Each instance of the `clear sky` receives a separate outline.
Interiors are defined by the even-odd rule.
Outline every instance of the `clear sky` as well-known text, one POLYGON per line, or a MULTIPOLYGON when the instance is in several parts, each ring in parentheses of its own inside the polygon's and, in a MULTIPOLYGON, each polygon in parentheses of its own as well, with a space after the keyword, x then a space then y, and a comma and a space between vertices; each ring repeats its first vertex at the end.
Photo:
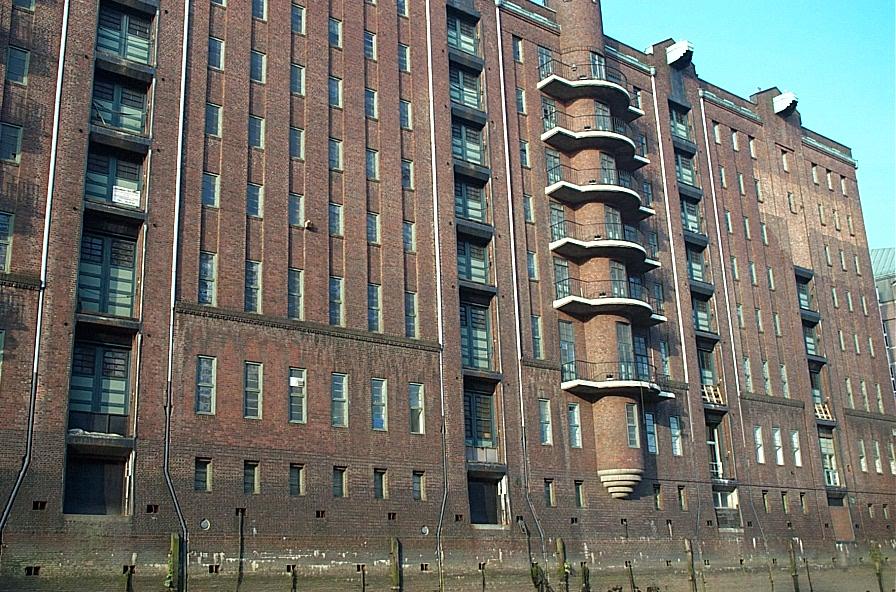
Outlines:
POLYGON ((804 126, 851 147, 859 165, 857 175, 870 248, 896 247, 896 105, 894 83, 896 76, 894 25, 896 17, 893 0, 857 0, 850 2, 827 0, 690 0, 683 3, 666 0, 601 0, 605 33, 640 50, 666 38, 687 39, 695 45, 694 62, 699 76, 746 99, 757 90, 774 86, 795 92, 799 99, 798 109, 804 126))

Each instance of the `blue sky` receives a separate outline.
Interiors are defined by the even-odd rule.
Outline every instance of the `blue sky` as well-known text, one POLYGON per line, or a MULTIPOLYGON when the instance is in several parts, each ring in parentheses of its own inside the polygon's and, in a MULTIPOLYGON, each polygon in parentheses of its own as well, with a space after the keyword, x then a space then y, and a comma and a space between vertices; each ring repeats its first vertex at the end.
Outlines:
POLYGON ((894 2, 890 0, 858 0, 850 3, 827 0, 769 0, 725 1, 692 0, 684 4, 662 0, 601 0, 605 33, 641 50, 665 38, 687 39, 695 45, 694 62, 699 76, 743 97, 772 86, 795 92, 799 98, 799 109, 804 126, 851 147, 859 163, 858 180, 870 248, 896 247, 896 121, 894 39, 894 2))

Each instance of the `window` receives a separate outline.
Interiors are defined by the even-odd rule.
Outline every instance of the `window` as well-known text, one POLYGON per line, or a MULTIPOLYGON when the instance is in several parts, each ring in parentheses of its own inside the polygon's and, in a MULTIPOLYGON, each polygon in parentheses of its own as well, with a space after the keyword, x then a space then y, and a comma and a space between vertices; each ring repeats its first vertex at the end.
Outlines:
POLYGON ((877 408, 879 413, 884 414, 885 412, 884 404, 881 387, 878 382, 876 385, 876 400, 877 408))
POLYGON ((425 408, 424 385, 416 383, 409 383, 408 388, 409 409, 410 417, 410 433, 415 434, 425 434, 425 408))
POLYGON ((347 488, 347 471, 346 467, 334 466, 332 472, 332 489, 333 497, 338 498, 342 498, 347 497, 348 493, 347 488))
POLYGON ((679 485, 677 488, 679 510, 685 512, 683 511, 688 511, 688 504, 686 488, 687 487, 679 485))
POLYGON ((730 212, 726 210, 724 214, 725 225, 726 229, 729 234, 733 234, 732 216, 730 212))
MULTIPOLYGON (((116 236, 96 234, 85 230, 81 240, 77 290, 78 306, 80 311, 102 313, 125 317, 132 317, 134 312, 134 296, 137 242, 116 236)), ((6 256, 0 262, 0 266, 4 265, 6 256)))
POLYGON ((219 180, 219 176, 215 174, 204 172, 202 182, 202 205, 212 207, 217 207, 219 202, 220 187, 219 180))
POLYGON ((250 79, 255 82, 264 83, 266 82, 266 54, 253 50, 252 49, 250 56, 250 79))
POLYGON ((755 458, 756 462, 763 465, 765 462, 764 446, 762 430, 762 426, 754 426, 754 430, 753 434, 754 436, 755 458))
POLYGON ((789 210, 793 213, 797 213, 797 207, 796 202, 794 198, 794 194, 791 192, 787 192, 787 199, 789 210))
POLYGON ((396 0, 396 6, 398 15, 403 17, 407 17, 409 16, 407 0, 396 0))
POLYGON ((784 514, 790 514, 789 505, 788 492, 782 490, 781 494, 782 508, 784 514))
POLYGON ((378 108, 377 91, 369 88, 365 88, 365 116, 370 119, 376 119, 378 116, 378 108))
POLYGON ((452 155, 458 159, 481 165, 484 164, 485 154, 485 150, 481 131, 470 126, 455 121, 452 125, 452 155))
POLYGON ((537 266, 536 253, 531 251, 527 251, 527 271, 529 280, 538 280, 538 275, 537 266))
POLYGON ((745 387, 748 392, 753 392, 753 384, 750 359, 747 357, 743 357, 743 367, 744 379, 745 387))
POLYGON ((757 275, 755 262, 749 260, 748 265, 751 282, 754 286, 758 285, 758 279, 757 275))
POLYGON ((417 294, 413 292, 405 292, 404 304, 405 316, 405 336, 409 338, 418 338, 417 317, 417 294))
POLYGON ((196 458, 194 462, 194 490, 207 492, 212 490, 212 468, 211 459, 203 458, 196 458))
POLYGON ((772 428, 773 443, 776 462, 777 465, 784 465, 784 456, 782 435, 779 427, 776 426, 772 428))
POLYGON ((262 20, 266 20, 267 16, 267 0, 252 0, 252 17, 256 19, 262 20))
POLYGON ((225 45, 223 40, 213 37, 209 37, 208 50, 208 64, 209 68, 220 70, 223 70, 224 66, 225 45))
POLYGON ((765 513, 769 513, 771 511, 769 502, 768 493, 770 493, 766 490, 762 490, 761 493, 763 506, 765 513))
POLYGON ((494 413, 492 394, 469 389, 464 389, 464 408, 465 440, 466 446, 479 447, 494 447, 494 423, 493 419, 494 413))
POLYGON ((257 313, 261 312, 261 302, 260 298, 262 277, 261 276, 261 263, 253 261, 247 260, 245 266, 244 303, 244 310, 247 312, 253 312, 257 313))
POLYGON ((299 35, 304 35, 306 31, 305 18, 305 7, 293 3, 291 6, 291 33, 299 35))
POLYGON ((410 190, 414 188, 414 176, 413 161, 403 159, 401 162, 401 174, 402 188, 410 190))
POLYGON ((762 186, 759 180, 754 178, 754 190, 756 194, 757 201, 762 202, 764 201, 764 196, 762 190, 762 186))
POLYGON ((379 213, 369 212, 367 213, 366 226, 367 242, 373 244, 380 244, 380 218, 379 213))
POLYGON ((305 152, 304 129, 292 127, 290 127, 289 145, 290 155, 291 158, 301 159, 305 159, 305 152))
POLYGON ((663 509, 661 488, 661 484, 654 484, 653 488, 654 506, 655 510, 659 511, 663 509))
POLYGON ((874 464, 876 473, 881 474, 883 473, 883 469, 879 440, 872 440, 872 451, 874 464))
POLYGON ((402 72, 410 72, 410 47, 407 45, 399 43, 398 46, 398 60, 399 70, 402 72))
POLYGON ((249 116, 248 131, 249 146, 252 148, 258 148, 263 149, 265 145, 265 122, 264 118, 253 116, 249 116))
POLYGON ((329 302, 329 324, 335 326, 344 326, 344 303, 343 299, 344 285, 344 278, 332 276, 329 279, 329 288, 328 292, 329 302))
POLYGON ((530 320, 531 323, 532 339, 533 357, 537 359, 543 359, 543 353, 541 316, 535 315, 531 315, 530 320))
POLYGON ((633 404, 625 404, 625 410, 627 429, 627 434, 628 446, 631 448, 640 448, 640 441, 639 426, 637 414, 637 405, 633 404))
POLYGON ((205 118, 205 132, 207 135, 219 137, 221 134, 221 123, 220 116, 221 106, 210 103, 206 103, 205 118))
POLYGON ((342 48, 342 21, 332 18, 330 18, 328 22, 328 40, 330 47, 337 48, 342 48))
POLYGON ((739 281, 739 271, 738 264, 736 256, 732 255, 730 259, 732 271, 732 276, 735 281, 739 281))
POLYGON ((0 126, 0 160, 18 164, 21 156, 21 147, 22 127, 2 123, 0 126))
POLYGON ((544 489, 545 505, 548 507, 555 507, 556 505, 554 483, 554 479, 544 479, 544 489))
POLYGON ((826 212, 825 208, 823 204, 818 204, 819 223, 823 226, 827 225, 826 216, 826 212))
POLYGON ((742 196, 746 196, 744 177, 742 173, 738 172, 737 174, 737 178, 739 194, 742 196))
POLYGON ((295 64, 291 64, 290 93, 302 96, 305 95, 305 68, 303 65, 295 64))
POLYGON ((364 54, 366 59, 373 60, 377 60, 377 37, 375 33, 365 30, 364 33, 364 54))
POLYGON ((770 378, 769 363, 767 360, 762 360, 762 370, 764 386, 765 391, 768 396, 773 396, 773 392, 771 380, 770 378))
POLYGON ((717 122, 713 121, 712 124, 714 142, 717 144, 721 144, 721 125, 717 122))
POLYGON ((12 251, 11 245, 13 236, 13 222, 14 218, 12 214, 0 212, 0 271, 5 272, 9 271, 12 251))
POLYGON ((400 100, 399 105, 400 125, 401 129, 409 130, 413 128, 412 110, 412 106, 411 102, 404 100, 400 100))
POLYGON ((476 23, 449 13, 447 20, 447 37, 449 46, 467 53, 478 55, 478 43, 476 27, 476 23))
POLYGON ((373 480, 374 498, 382 500, 388 498, 388 484, 387 471, 384 469, 374 469, 373 480))
POLYGON ((831 287, 831 297, 834 308, 839 308, 839 300, 837 291, 836 287, 831 287))
POLYGON ((412 471, 412 496, 415 501, 422 501, 426 499, 425 471, 412 471))
POLYGON ((385 432, 388 428, 388 396, 387 381, 384 379, 375 378, 371 380, 371 413, 372 429, 385 432))
POLYGON ((300 464, 291 463, 289 467, 289 488, 290 496, 301 496, 305 495, 305 469, 304 465, 300 464))
POLYGON ((888 455, 891 475, 896 475, 896 445, 890 441, 888 444, 888 455))
POLYGON ((328 165, 330 170, 338 171, 342 170, 343 149, 341 140, 330 138, 328 144, 328 165))
POLYGON ((199 273, 198 300, 199 304, 214 305, 216 298, 216 256, 214 253, 200 252, 199 273))
POLYGON ((381 301, 381 286, 376 284, 368 284, 367 297, 368 304, 367 308, 368 330, 372 332, 380 332, 382 328, 381 301))
POLYGON ((782 168, 784 172, 790 172, 789 163, 789 153, 782 149, 781 154, 782 168))
POLYGON ((197 414, 215 414, 216 390, 216 358, 205 356, 197 356, 197 365, 196 398, 195 408, 197 414))
POLYGON ((858 441, 858 455, 860 468, 862 472, 868 472, 868 465, 865 446, 864 440, 860 439, 858 441))
POLYGON ((332 107, 340 108, 343 106, 342 89, 342 79, 331 76, 328 79, 328 104, 332 107))
POLYGON ((520 162, 521 166, 528 168, 530 166, 529 151, 529 146, 528 142, 524 140, 520 140, 519 146, 520 158, 520 162))
POLYGON ((653 413, 644 413, 645 425, 645 433, 648 453, 657 454, 657 441, 655 421, 653 413))
POLYGON ((415 224, 414 222, 405 220, 403 223, 403 248, 405 252, 411 253, 416 252, 416 235, 415 224))
POLYGON ((260 185, 250 183, 247 186, 247 215, 251 217, 262 217, 263 213, 264 187, 260 185))
POLYGON ((512 50, 513 60, 518 63, 522 63, 524 58, 523 51, 523 44, 522 39, 516 36, 512 36, 512 50))
POLYGON ((245 418, 261 419, 262 414, 262 383, 263 379, 262 364, 251 362, 244 362, 244 399, 243 410, 245 418))
POLYGON ((298 368, 289 368, 288 396, 288 410, 289 422, 294 423, 307 423, 307 417, 306 373, 306 369, 298 368))
POLYGON ((466 302, 460 302, 461 355, 464 367, 484 370, 491 369, 492 353, 490 311, 488 307, 466 302))
POLYGON ((785 398, 790 398, 790 390, 788 376, 787 368, 785 364, 780 364, 779 372, 782 385, 782 393, 785 398))
POLYGON ((333 373, 331 379, 331 425, 334 427, 348 427, 348 376, 340 373, 333 373))
POLYGON ((726 169, 723 165, 719 165, 719 172, 720 184, 722 188, 727 188, 728 184, 727 183, 726 169))
POLYGON ((521 88, 517 87, 516 90, 516 104, 517 112, 521 114, 526 114, 526 101, 525 90, 521 88))
POLYGON ((755 317, 757 329, 759 333, 764 333, 764 328, 763 321, 762 310, 757 308, 755 311, 755 317))
POLYGON ((584 482, 580 480, 576 480, 574 483, 574 489, 576 505, 577 508, 582 508, 586 507, 586 501, 584 487, 584 482))
POLYGON ((569 403, 567 406, 567 419, 569 426, 569 444, 571 448, 582 448, 581 420, 580 415, 580 407, 578 403, 569 403))
POLYGON ((670 425, 671 443, 671 448, 673 456, 682 456, 683 452, 681 422, 679 416, 670 416, 669 421, 670 425))
POLYGON ((539 425, 540 443, 543 445, 553 445, 552 420, 550 402, 548 399, 538 399, 539 419, 539 425))
POLYGON ((748 139, 749 151, 751 158, 755 159, 757 158, 756 143, 755 138, 749 136, 748 139))

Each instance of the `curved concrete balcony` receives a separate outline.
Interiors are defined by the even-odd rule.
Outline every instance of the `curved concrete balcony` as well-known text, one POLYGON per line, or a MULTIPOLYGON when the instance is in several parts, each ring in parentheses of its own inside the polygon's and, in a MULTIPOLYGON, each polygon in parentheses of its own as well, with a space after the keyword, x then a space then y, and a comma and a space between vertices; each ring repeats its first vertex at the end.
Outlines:
POLYGON ((559 165, 547 171, 547 184, 545 194, 549 197, 571 206, 576 206, 586 203, 605 203, 618 209, 624 218, 640 220, 656 214, 651 207, 644 205, 637 190, 641 182, 640 178, 627 171, 609 167, 590 169, 575 169, 566 165, 559 165))
POLYGON ((639 151, 635 133, 631 126, 621 118, 604 114, 571 115, 557 111, 543 116, 543 131, 541 138, 546 144, 563 152, 572 153, 587 149, 595 149, 614 154, 618 162, 628 168, 636 168, 650 161, 636 162, 635 158, 639 151))
POLYGON ((606 469, 598 471, 598 475, 602 484, 614 499, 625 499, 631 495, 642 479, 643 470, 638 468, 618 468, 616 469, 606 469))
POLYGON ((552 252, 572 260, 583 260, 597 257, 610 258, 623 261, 629 266, 646 271, 658 268, 660 264, 656 246, 649 244, 644 235, 639 229, 619 223, 580 224, 570 221, 560 221, 551 226, 551 242, 549 246, 552 252))
POLYGON ((663 391, 658 382, 658 376, 653 366, 647 362, 633 360, 597 362, 577 360, 561 364, 561 389, 591 401, 606 395, 628 395, 633 397, 643 395, 652 398, 674 398, 674 394, 663 391))
POLYGON ((552 304, 555 309, 580 318, 589 318, 601 314, 611 314, 625 316, 635 325, 650 326, 667 321, 662 312, 662 305, 653 298, 642 286, 623 281, 606 280, 596 281, 584 281, 574 278, 567 278, 555 282, 555 299, 552 304))
POLYGON ((565 102, 582 98, 592 98, 608 104, 613 112, 621 114, 627 111, 632 102, 625 75, 616 68, 606 65, 602 55, 593 50, 583 48, 569 51, 549 60, 539 67, 539 81, 536 87, 546 94, 565 102))

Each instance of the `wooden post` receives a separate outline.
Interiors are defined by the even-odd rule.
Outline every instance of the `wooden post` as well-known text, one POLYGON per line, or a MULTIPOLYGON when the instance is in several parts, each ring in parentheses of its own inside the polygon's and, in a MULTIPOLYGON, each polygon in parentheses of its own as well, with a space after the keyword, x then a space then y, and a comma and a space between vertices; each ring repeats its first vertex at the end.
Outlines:
POLYGON ((688 560, 687 563, 688 581, 691 592, 697 592, 697 586, 694 561, 694 556, 691 539, 685 538, 684 542, 688 560))
POLYGON ((556 538, 556 545, 558 561, 558 576, 561 582, 563 582, 565 592, 569 592, 569 567, 566 554, 565 543, 561 537, 556 538))
POLYGON ((634 581, 632 562, 628 561, 627 571, 628 571, 629 582, 630 588, 630 592, 639 592, 635 584, 635 579, 634 581))
POLYGON ((799 578, 796 559, 794 540, 791 537, 789 545, 789 554, 790 568, 793 585, 793 592, 800 592, 799 578))
POLYGON ((807 578, 809 586, 809 590, 810 592, 814 592, 810 571, 808 560, 804 557, 803 560, 805 567, 807 575, 807 578))
POLYGON ((771 561, 768 561, 767 564, 768 573, 770 584, 770 592, 774 592, 775 588, 774 585, 774 581, 771 563, 771 561))
POLYGON ((481 591, 484 592, 486 591, 486 576, 485 569, 488 561, 480 563, 481 587, 481 591))
POLYGON ((884 589, 882 577, 882 555, 879 544, 872 548, 871 553, 870 553, 879 589, 880 592, 884 592, 884 589))
POLYGON ((366 592, 366 565, 362 564, 361 567, 361 573, 362 581, 361 579, 362 588, 362 592, 366 592))
POLYGON ((395 537, 391 537, 390 542, 390 568, 391 590, 396 592, 400 592, 402 590, 401 565, 401 548, 399 540, 395 537))
POLYGON ((582 592, 591 592, 590 577, 590 570, 588 566, 586 561, 581 562, 582 586, 582 592))

